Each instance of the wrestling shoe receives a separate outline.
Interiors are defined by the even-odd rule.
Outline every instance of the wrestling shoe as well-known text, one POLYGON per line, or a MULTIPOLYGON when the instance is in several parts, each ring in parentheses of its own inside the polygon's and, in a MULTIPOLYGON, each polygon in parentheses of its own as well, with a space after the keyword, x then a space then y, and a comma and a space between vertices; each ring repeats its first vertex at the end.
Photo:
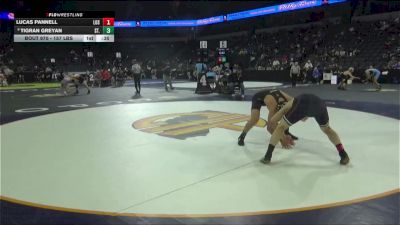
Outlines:
POLYGON ((271 162, 271 158, 267 158, 265 157, 261 159, 260 162, 264 164, 269 164, 271 162))
POLYGON ((244 146, 244 138, 240 136, 238 139, 238 145, 240 146, 244 146))
POLYGON ((264 164, 269 164, 271 162, 272 154, 272 150, 271 152, 267 151, 266 155, 259 161, 264 164))
POLYGON ((342 165, 346 165, 348 164, 350 160, 346 152, 345 151, 341 151, 340 153, 339 151, 340 159, 341 157, 340 164, 342 165))
POLYGON ((244 146, 244 140, 246 136, 246 133, 244 132, 242 132, 238 138, 238 145, 240 146, 244 146))

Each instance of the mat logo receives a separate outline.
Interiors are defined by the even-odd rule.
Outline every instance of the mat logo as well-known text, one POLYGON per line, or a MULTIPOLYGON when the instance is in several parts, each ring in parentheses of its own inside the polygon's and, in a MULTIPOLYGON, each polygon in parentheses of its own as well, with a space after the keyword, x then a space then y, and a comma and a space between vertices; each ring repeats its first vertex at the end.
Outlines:
MULTIPOLYGON (((132 126, 136 129, 143 132, 156 134, 167 137, 179 139, 183 140, 190 137, 203 136, 207 135, 209 133, 209 129, 216 128, 222 128, 241 132, 244 127, 236 124, 245 122, 249 119, 249 115, 212 111, 198 111, 196 112, 167 114, 149 117, 135 121, 132 126)), ((259 127, 265 127, 267 122, 263 119, 260 119, 256 125, 259 127)))

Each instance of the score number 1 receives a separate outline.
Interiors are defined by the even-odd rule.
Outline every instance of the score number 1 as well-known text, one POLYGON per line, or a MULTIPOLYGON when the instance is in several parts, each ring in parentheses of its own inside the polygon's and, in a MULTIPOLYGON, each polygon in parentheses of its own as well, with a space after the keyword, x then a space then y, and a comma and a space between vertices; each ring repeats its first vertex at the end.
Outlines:
POLYGON ((103 24, 101 25, 106 26, 114 26, 114 18, 103 18, 103 24))

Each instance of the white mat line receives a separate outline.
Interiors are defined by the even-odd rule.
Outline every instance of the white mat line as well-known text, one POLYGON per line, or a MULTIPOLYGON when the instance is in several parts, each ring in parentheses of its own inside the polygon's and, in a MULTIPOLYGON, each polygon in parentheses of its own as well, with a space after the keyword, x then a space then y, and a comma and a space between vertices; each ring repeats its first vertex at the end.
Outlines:
POLYGON ((135 204, 134 204, 123 209, 118 211, 117 213, 122 213, 127 210, 144 204, 158 199, 174 193, 190 187, 194 186, 203 182, 217 177, 234 171, 245 167, 255 162, 256 161, 258 161, 258 158, 257 160, 253 160, 244 164, 238 166, 228 170, 222 172, 205 178, 183 186, 170 191, 159 195, 154 197, 135 204))

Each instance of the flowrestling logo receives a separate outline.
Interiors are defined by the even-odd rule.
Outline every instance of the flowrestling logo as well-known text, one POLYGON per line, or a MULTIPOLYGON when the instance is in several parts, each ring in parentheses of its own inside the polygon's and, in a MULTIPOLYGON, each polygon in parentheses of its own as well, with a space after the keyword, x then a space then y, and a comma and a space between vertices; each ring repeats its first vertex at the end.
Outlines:
MULTIPOLYGON (((197 112, 167 114, 149 117, 135 121, 132 126, 136 129, 143 132, 155 134, 166 137, 184 140, 189 137, 204 136, 208 134, 210 129, 216 128, 220 128, 237 131, 243 131, 243 126, 237 124, 240 123, 245 122, 249 119, 248 115, 215 111, 195 111, 197 112)), ((260 118, 256 125, 258 127, 266 127, 266 121, 260 118)))
POLYGON ((293 10, 306 7, 311 7, 317 5, 317 1, 316 0, 312 0, 310 1, 305 1, 295 2, 284 4, 278 6, 278 11, 284 11, 293 10))

